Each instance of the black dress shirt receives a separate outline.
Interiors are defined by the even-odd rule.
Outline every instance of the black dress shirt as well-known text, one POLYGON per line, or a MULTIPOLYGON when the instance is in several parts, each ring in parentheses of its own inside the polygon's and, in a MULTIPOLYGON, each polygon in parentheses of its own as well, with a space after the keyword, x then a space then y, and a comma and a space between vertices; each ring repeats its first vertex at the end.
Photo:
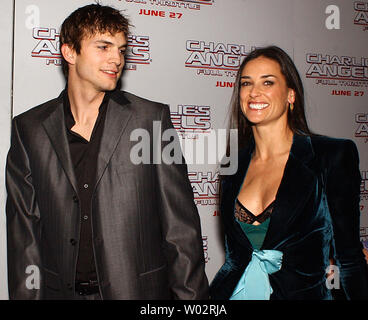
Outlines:
POLYGON ((93 248, 91 213, 92 196, 96 181, 96 168, 101 139, 103 131, 105 118, 109 97, 108 93, 105 94, 103 101, 99 108, 99 113, 96 121, 89 141, 71 130, 75 123, 71 110, 68 95, 66 90, 64 96, 64 104, 65 122, 67 130, 67 137, 75 174, 78 185, 78 194, 81 217, 80 239, 76 273, 76 282, 84 282, 97 280, 96 269, 93 248))

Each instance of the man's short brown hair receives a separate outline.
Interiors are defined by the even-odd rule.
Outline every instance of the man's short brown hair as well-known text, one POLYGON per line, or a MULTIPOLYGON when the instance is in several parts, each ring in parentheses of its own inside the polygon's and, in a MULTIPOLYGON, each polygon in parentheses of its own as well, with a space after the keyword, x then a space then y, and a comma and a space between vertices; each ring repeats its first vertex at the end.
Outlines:
MULTIPOLYGON (((122 15, 120 11, 109 6, 103 6, 97 3, 85 6, 78 9, 71 13, 64 21, 61 27, 60 34, 60 49, 63 44, 67 44, 79 54, 81 49, 81 41, 98 33, 109 33, 114 36, 117 33, 123 32, 126 38, 129 33, 129 27, 130 25, 128 19, 122 15)), ((68 64, 62 56, 62 64, 64 75, 68 77, 68 64)))

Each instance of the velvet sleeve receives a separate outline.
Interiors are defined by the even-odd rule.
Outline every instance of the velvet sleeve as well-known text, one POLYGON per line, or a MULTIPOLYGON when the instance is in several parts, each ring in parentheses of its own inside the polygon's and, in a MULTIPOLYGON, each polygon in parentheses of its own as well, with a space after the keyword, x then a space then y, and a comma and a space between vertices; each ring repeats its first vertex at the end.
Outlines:
POLYGON ((340 272, 340 283, 346 295, 347 299, 368 299, 368 281, 367 268, 363 253, 359 235, 360 221, 360 212, 359 208, 360 192, 360 183, 359 158, 356 146, 351 140, 345 140, 337 147, 335 152, 330 152, 330 160, 328 165, 326 186, 327 198, 333 225, 334 239, 335 259, 340 272))

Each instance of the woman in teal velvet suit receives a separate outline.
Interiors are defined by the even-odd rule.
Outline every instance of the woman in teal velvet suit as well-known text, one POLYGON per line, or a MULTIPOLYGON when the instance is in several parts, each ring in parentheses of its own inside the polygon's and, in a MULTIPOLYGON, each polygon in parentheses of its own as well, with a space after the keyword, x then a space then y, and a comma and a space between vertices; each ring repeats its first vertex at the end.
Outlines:
POLYGON ((332 258, 339 271, 339 279, 335 276, 334 285, 338 281, 348 299, 368 299, 368 288, 367 269, 359 236, 360 213, 359 207, 360 177, 358 153, 355 144, 351 140, 338 139, 312 134, 307 125, 304 110, 304 96, 302 83, 296 67, 290 58, 282 49, 273 46, 253 50, 241 64, 236 80, 232 101, 230 128, 238 128, 239 150, 238 170, 234 175, 222 177, 220 209, 224 227, 226 260, 211 284, 211 298, 216 299, 251 300, 332 299, 331 292, 326 282, 326 272, 332 258))

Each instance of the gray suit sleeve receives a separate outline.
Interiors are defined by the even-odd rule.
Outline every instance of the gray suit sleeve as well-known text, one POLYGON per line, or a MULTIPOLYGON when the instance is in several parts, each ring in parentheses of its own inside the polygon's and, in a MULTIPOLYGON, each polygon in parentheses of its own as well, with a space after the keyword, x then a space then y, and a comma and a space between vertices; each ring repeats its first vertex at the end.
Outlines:
POLYGON ((41 299, 40 278, 40 265, 41 263, 39 241, 40 229, 40 215, 36 199, 35 191, 32 182, 32 176, 28 156, 19 131, 16 120, 13 120, 12 126, 11 145, 7 158, 6 171, 6 177, 7 199, 6 205, 7 225, 8 269, 8 277, 9 299, 41 299))
POLYGON ((193 197, 193 192, 188 177, 187 166, 181 152, 179 141, 170 119, 169 107, 164 106, 161 116, 162 132, 163 136, 161 149, 163 153, 162 163, 157 165, 157 172, 159 184, 159 191, 161 198, 161 214, 162 228, 164 235, 166 255, 168 260, 169 282, 174 299, 208 299, 208 281, 205 273, 204 266, 205 266, 199 215, 193 197), (168 154, 170 150, 174 153, 175 163, 165 163, 168 159, 168 154), (165 132, 175 137, 174 141, 165 141, 165 132), (176 162, 180 159, 180 163, 176 162))

